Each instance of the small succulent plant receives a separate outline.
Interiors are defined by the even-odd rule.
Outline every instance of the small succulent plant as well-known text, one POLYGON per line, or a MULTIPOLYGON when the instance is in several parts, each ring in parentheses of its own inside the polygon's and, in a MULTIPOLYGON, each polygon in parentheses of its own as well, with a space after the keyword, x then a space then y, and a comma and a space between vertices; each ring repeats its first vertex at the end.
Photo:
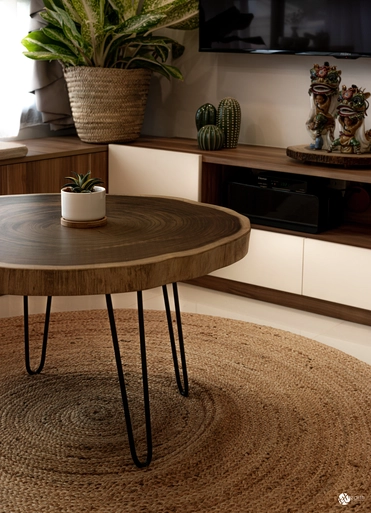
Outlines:
POLYGON ((71 192, 78 193, 89 193, 94 191, 94 187, 104 182, 99 178, 92 178, 90 170, 87 174, 72 173, 76 176, 69 176, 64 178, 71 181, 63 185, 63 189, 66 188, 71 192))

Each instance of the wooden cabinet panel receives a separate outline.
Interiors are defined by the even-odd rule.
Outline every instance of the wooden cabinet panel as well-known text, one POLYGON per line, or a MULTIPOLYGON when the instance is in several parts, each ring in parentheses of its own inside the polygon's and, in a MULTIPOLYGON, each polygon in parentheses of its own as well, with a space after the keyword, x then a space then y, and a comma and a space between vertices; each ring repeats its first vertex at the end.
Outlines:
POLYGON ((196 201, 200 200, 201 156, 186 153, 117 145, 109 145, 109 175, 110 193, 115 194, 141 195, 147 194, 179 197, 196 201))
POLYGON ((22 164, 18 163, 13 165, 6 165, 6 190, 5 194, 21 194, 26 192, 27 186, 27 163, 22 164))
POLYGON ((35 160, 28 162, 4 166, 1 167, 6 169, 6 178, 1 183, 3 194, 14 194, 47 193, 59 192, 65 181, 65 177, 69 175, 73 172, 81 173, 85 173, 91 170, 92 174, 101 178, 106 186, 108 182, 107 157, 107 152, 87 154, 55 158, 35 160))
POLYGON ((304 254, 303 294, 307 296, 351 306, 371 310, 371 250, 353 247, 329 242, 305 239, 304 254))
POLYGON ((302 294, 302 288, 303 237, 299 237, 252 229, 250 239, 249 252, 242 260, 223 269, 220 269, 212 273, 213 276, 264 287, 297 294, 302 294))
POLYGON ((0 166, 0 195, 8 194, 7 193, 7 166, 0 166))

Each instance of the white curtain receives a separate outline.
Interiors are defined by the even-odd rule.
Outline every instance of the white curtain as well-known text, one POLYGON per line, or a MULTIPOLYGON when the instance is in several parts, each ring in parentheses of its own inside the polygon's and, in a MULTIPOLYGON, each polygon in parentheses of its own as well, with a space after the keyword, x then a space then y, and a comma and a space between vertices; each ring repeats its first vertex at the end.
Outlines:
POLYGON ((20 126, 21 111, 34 101, 33 95, 29 93, 30 89, 32 69, 32 61, 23 55, 24 48, 21 44, 21 39, 28 33, 30 20, 29 15, 29 6, 30 0, 0 0, 0 61, 1 65, 0 78, 0 138, 7 138, 17 136, 20 126))

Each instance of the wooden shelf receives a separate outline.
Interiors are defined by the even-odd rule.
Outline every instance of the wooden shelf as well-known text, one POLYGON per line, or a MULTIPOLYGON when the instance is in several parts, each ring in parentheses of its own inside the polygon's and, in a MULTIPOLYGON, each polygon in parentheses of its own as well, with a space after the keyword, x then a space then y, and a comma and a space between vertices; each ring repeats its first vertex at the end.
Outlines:
POLYGON ((217 151, 204 151, 199 148, 196 140, 184 138, 167 138, 148 136, 142 136, 136 141, 129 144, 137 146, 174 151, 190 152, 200 154, 204 163, 208 163, 221 165, 242 167, 256 169, 298 174, 302 175, 322 177, 356 182, 371 183, 371 167, 360 168, 359 166, 343 168, 333 165, 324 165, 307 162, 300 162, 287 156, 285 149, 281 148, 246 145, 242 144, 233 149, 224 149, 217 151))

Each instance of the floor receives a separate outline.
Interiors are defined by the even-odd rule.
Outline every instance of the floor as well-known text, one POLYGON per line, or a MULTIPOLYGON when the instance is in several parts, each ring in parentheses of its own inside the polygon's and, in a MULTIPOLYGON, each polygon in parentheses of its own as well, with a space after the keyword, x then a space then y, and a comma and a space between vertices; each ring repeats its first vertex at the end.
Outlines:
MULTIPOLYGON (((269 326, 299 334, 336 348, 357 358, 371 365, 371 327, 343 321, 249 299, 184 284, 179 284, 179 294, 182 311, 231 318, 269 326)), ((53 297, 52 311, 60 311, 98 309, 106 307, 104 296, 82 296, 69 298, 53 297)), ((0 296, 0 317, 8 317, 22 314, 22 297, 0 296)), ((144 306, 147 309, 163 309, 163 303, 162 290, 159 288, 143 292, 144 306)), ((136 308, 136 293, 131 293, 113 295, 114 308, 136 308)), ((45 311, 45 298, 37 298, 29 299, 29 309, 31 314, 45 311)))

